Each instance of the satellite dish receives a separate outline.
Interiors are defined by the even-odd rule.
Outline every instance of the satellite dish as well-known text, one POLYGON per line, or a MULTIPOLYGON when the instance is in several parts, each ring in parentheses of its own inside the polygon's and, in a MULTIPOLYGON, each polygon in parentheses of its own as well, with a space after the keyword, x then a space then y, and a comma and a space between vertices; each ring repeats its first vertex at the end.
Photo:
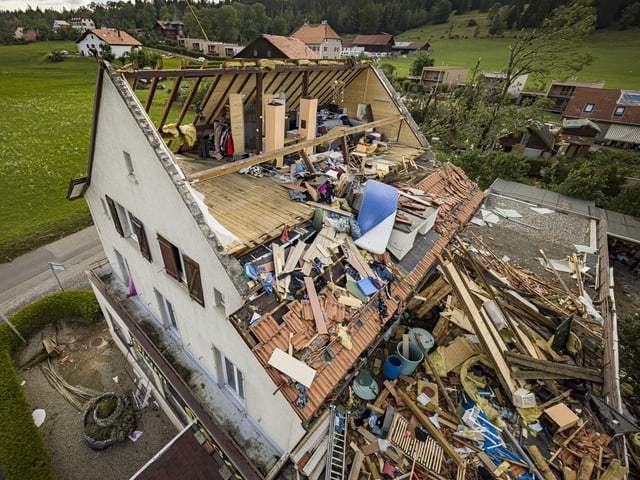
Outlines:
POLYGON ((43 424, 46 417, 46 413, 44 409, 37 409, 32 412, 32 414, 33 420, 37 428, 38 427, 39 427, 43 424))

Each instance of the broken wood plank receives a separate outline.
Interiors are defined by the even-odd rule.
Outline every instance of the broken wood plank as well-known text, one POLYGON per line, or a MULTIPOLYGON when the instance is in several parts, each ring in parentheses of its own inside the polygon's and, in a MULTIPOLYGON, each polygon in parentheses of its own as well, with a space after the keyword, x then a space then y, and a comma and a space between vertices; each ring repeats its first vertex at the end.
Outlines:
POLYGON ((544 457, 536 445, 527 445, 526 448, 531 457, 535 464, 538 468, 545 480, 558 480, 551 470, 544 457))
POLYGON ((278 348, 275 348, 268 362, 268 364, 300 383, 308 388, 310 387, 316 374, 316 370, 310 367, 305 363, 290 355, 278 348))
POLYGON ((564 378, 575 378, 602 383, 603 381, 602 371, 595 369, 564 364, 554 362, 545 360, 536 359, 523 355, 512 352, 505 351, 504 354, 506 359, 511 363, 516 365, 521 368, 527 368, 543 372, 560 375, 564 378))
POLYGON ((402 391, 397 391, 398 395, 422 424, 440 445, 447 454, 454 461, 458 467, 462 467, 465 463, 463 459, 458 455, 456 451, 443 434, 411 399, 408 394, 402 391))
POLYGON ((325 323, 324 317, 319 301, 313 280, 311 277, 305 275, 304 280, 305 286, 308 294, 312 309, 317 331, 320 334, 329 334, 325 323))
POLYGON ((600 478, 600 480, 621 480, 628 474, 629 468, 621 465, 620 459, 614 458, 611 462, 605 471, 600 478))
POLYGON ((581 461, 577 475, 577 480, 590 480, 592 475, 593 470, 595 465, 595 461, 593 459, 590 455, 583 455, 581 461))

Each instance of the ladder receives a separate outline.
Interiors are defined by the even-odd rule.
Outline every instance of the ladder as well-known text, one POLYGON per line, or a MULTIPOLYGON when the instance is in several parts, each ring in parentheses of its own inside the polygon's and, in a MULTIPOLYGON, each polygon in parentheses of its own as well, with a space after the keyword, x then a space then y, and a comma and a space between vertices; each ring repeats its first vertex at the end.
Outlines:
POLYGON ((327 458, 325 473, 325 480, 343 480, 345 477, 345 464, 347 448, 347 436, 348 414, 338 412, 333 404, 331 407, 331 420, 329 426, 329 432, 327 458))

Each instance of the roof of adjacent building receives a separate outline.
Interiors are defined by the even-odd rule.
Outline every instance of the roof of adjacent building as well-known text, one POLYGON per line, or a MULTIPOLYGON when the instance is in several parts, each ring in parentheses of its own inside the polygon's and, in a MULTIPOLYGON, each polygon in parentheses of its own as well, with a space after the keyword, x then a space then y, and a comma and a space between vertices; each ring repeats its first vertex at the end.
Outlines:
POLYGON ((243 52, 250 52, 254 43, 262 41, 266 41, 283 54, 286 58, 295 60, 308 59, 319 59, 318 54, 310 48, 301 40, 297 38, 274 35, 264 34, 263 35, 248 45, 240 52, 235 56, 239 58, 243 58, 243 52))
POLYGON ((290 35, 290 37, 296 38, 302 41, 306 44, 320 44, 326 39, 340 39, 340 37, 327 22, 323 22, 319 24, 305 24, 301 26, 290 35))
POLYGON ((406 42, 402 42, 396 41, 392 49, 401 50, 415 50, 428 49, 431 45, 427 42, 416 41, 406 42))
POLYGON ((634 125, 640 126, 640 105, 629 104, 625 99, 630 96, 628 91, 624 91, 617 89, 612 89, 581 87, 576 87, 573 95, 569 101, 563 113, 563 117, 574 118, 583 118, 610 123, 634 125), (624 111, 622 115, 615 115, 617 107, 624 107, 624 111), (586 105, 593 105, 593 109, 589 112, 584 111, 586 105))
POLYGON ((392 34, 384 34, 364 35, 357 35, 352 42, 353 45, 369 46, 378 45, 386 45, 394 42, 393 35, 392 34))
POLYGON ((90 34, 93 34, 105 43, 113 46, 117 45, 130 46, 142 46, 142 43, 126 32, 121 30, 111 29, 103 29, 93 28, 85 31, 75 43, 79 43, 90 34))

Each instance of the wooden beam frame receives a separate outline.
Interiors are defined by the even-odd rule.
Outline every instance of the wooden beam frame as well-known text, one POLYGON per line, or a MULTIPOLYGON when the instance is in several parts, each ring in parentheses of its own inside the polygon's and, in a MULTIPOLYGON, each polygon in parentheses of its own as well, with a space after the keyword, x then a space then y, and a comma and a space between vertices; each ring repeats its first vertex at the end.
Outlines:
POLYGON ((244 168, 276 159, 276 158, 298 152, 312 146, 337 139, 343 136, 362 132, 368 129, 403 121, 403 117, 400 113, 374 122, 361 125, 354 127, 337 128, 332 130, 332 132, 323 136, 301 142, 297 144, 287 146, 278 150, 216 167, 195 173, 186 177, 186 181, 201 181, 230 173, 236 172, 244 168))

